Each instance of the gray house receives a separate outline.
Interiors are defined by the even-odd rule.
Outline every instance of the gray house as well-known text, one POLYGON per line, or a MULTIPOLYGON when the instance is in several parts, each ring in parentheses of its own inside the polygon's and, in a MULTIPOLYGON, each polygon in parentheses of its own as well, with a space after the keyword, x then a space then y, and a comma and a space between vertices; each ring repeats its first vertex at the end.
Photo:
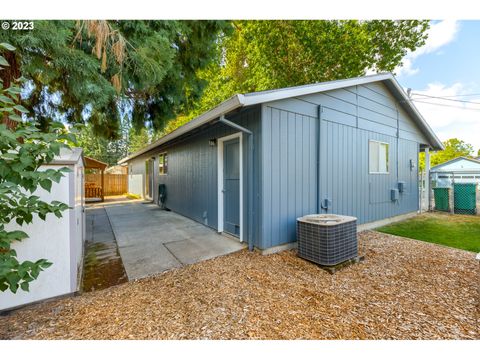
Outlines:
POLYGON ((180 214, 202 223, 220 232, 226 232, 259 249, 282 248, 296 241, 296 218, 307 214, 318 213, 332 213, 356 216, 360 224, 369 224, 418 211, 419 205, 418 182, 418 155, 420 151, 444 149, 442 144, 391 74, 380 74, 358 78, 245 94, 236 95, 148 146, 121 160, 119 164, 129 164, 129 191, 158 202, 158 185, 165 184, 166 198, 163 205, 180 214))

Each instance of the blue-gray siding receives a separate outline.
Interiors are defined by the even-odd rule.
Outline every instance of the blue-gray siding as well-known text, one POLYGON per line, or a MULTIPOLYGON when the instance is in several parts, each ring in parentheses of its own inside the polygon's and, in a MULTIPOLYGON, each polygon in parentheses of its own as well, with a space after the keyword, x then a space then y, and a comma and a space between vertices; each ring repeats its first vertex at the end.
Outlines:
POLYGON ((316 208, 316 119, 312 117, 265 106, 262 113, 262 127, 263 179, 262 183, 263 205, 263 215, 262 248, 267 248, 295 240, 295 219, 308 213, 314 213, 316 208))
MULTIPOLYGON (((254 210, 253 236, 255 246, 263 249, 295 241, 296 218, 308 214, 318 212, 320 200, 329 199, 331 203, 327 212, 356 216, 361 224, 418 210, 417 171, 419 145, 428 143, 422 133, 385 86, 379 82, 366 85, 347 88, 266 103, 226 117, 253 131, 255 138, 254 167, 254 210), (389 174, 369 174, 368 163, 369 140, 377 140, 389 143, 389 174), (398 181, 406 181, 406 190, 397 202, 390 201, 390 190, 398 187, 398 181), (410 169, 410 159, 414 162, 416 168, 410 169), (319 105, 322 110, 319 117, 319 105)), ((174 143, 168 144, 132 161, 135 169, 143 169, 139 163, 152 156, 156 156, 163 151, 168 151, 168 175, 159 175, 156 161, 154 198, 156 198, 158 183, 167 184, 167 206, 174 211, 217 229, 217 147, 209 146, 209 139, 218 138, 232 134, 238 131, 217 123, 174 143)), ((243 144, 244 154, 244 196, 243 231, 247 235, 249 217, 247 213, 248 193, 248 137, 244 136, 243 144)))
POLYGON ((317 200, 329 199, 332 203, 328 209, 320 211, 356 216, 361 224, 418 210, 417 169, 419 144, 428 142, 403 109, 383 85, 375 83, 267 103, 262 106, 262 126, 263 138, 262 147, 263 167, 262 192, 263 216, 262 247, 266 248, 295 241, 295 218, 317 212, 317 200), (368 140, 376 140, 389 143, 389 174, 369 174, 368 163, 368 140), (398 181, 406 181, 406 190, 397 202, 390 201, 390 190, 398 187, 398 181), (317 159, 319 163, 319 187, 317 188, 317 159), (317 143, 318 126, 320 126, 320 142, 317 143), (320 119, 317 112, 320 104, 322 108, 320 119), (416 166, 410 169, 410 158, 416 166))
MULTIPOLYGON (((218 217, 217 206, 218 202, 217 185, 217 147, 209 145, 209 139, 217 139, 238 132, 238 131, 222 124, 216 124, 200 132, 172 145, 165 146, 155 151, 156 154, 165 150, 168 154, 168 175, 157 175, 156 184, 162 183, 166 184, 167 192, 166 206, 176 212, 193 219, 215 229, 218 229, 218 217)), ((260 139, 260 107, 244 110, 233 116, 229 116, 228 119, 253 131, 256 149, 259 149, 260 139)), ((254 242, 258 246, 257 241, 261 218, 257 215, 259 192, 259 176, 256 176, 254 182, 254 221, 254 242)), ((248 219, 247 212, 248 191, 244 191, 244 221, 243 228, 246 237, 248 227, 247 223, 248 219)), ((248 157, 245 151, 244 160, 244 187, 248 184, 247 172, 248 166, 248 157)), ((254 173, 258 174, 260 169, 259 156, 255 156, 254 165, 254 173)), ((248 149, 247 136, 243 136, 243 149, 248 149)))

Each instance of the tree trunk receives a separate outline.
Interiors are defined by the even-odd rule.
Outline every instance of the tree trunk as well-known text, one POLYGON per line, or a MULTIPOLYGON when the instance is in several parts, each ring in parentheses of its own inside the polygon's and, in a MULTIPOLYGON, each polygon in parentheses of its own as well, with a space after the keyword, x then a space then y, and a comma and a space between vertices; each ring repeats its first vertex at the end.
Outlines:
MULTIPOLYGON (((3 84, 3 89, 6 89, 10 87, 13 82, 20 77, 20 65, 15 52, 10 51, 6 51, 1 54, 7 61, 10 65, 9 67, 5 67, 0 70, 0 78, 3 84)), ((1 115, 2 120, 1 123, 4 123, 9 128, 13 130, 15 129, 17 124, 16 121, 9 119, 8 114, 5 113, 1 115)), ((19 99, 19 94, 16 99, 10 94, 6 94, 4 95, 11 97, 17 104, 19 99)), ((17 113, 20 115, 20 112, 17 113)))

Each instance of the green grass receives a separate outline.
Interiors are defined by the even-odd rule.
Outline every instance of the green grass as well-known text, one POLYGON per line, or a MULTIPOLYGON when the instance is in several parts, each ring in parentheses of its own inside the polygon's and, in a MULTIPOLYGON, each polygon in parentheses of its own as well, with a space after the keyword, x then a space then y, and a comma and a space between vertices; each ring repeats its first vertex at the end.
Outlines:
POLYGON ((439 213, 426 213, 404 221, 378 228, 377 231, 390 234, 424 241, 475 252, 480 252, 480 216, 454 215, 439 213))

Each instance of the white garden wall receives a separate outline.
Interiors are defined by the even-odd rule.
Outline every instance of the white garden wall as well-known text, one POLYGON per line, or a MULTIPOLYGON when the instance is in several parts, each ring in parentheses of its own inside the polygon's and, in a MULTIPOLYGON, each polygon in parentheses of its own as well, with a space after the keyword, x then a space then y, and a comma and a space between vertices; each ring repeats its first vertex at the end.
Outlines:
POLYGON ((143 157, 138 159, 133 160, 129 165, 128 174, 128 193, 135 194, 143 197, 145 196, 144 192, 145 186, 145 160, 143 157))

